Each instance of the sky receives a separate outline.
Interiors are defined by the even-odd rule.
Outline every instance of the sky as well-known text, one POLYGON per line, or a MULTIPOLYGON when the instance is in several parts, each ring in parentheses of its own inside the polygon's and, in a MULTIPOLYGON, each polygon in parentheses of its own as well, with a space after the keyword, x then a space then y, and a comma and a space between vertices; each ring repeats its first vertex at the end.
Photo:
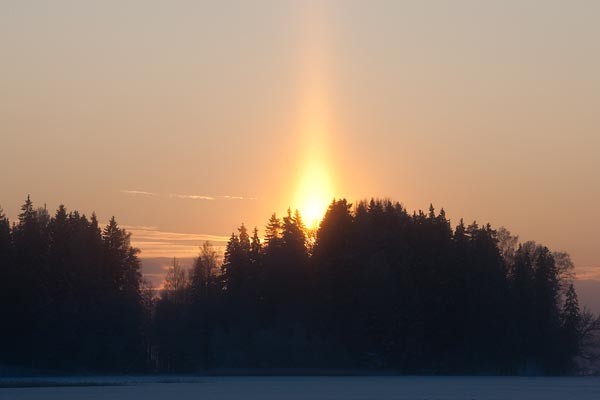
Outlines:
POLYGON ((89 215, 93 210, 104 223, 113 215, 133 233, 134 244, 142 249, 142 257, 192 256, 203 239, 222 243, 241 222, 262 229, 272 212, 283 214, 288 206, 300 208, 310 221, 317 218, 330 198, 343 196, 352 202, 374 196, 397 200, 410 210, 443 207, 454 224, 461 218, 505 227, 525 240, 534 240, 571 254, 581 276, 600 276, 600 39, 600 2, 594 1, 207 1, 0 1, 0 205, 13 221, 28 193, 37 204, 55 209, 60 203, 89 215))

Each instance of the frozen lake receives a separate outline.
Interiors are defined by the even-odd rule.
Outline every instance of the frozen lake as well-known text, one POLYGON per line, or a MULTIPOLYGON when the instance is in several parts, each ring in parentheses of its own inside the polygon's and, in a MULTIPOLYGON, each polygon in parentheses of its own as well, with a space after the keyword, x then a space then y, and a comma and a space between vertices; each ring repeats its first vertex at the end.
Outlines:
POLYGON ((88 377, 66 378, 0 378, 0 399, 12 400, 29 399, 59 400, 91 399, 132 400, 137 399, 152 400, 157 399, 180 400, 191 399, 200 400, 261 399, 271 400, 302 399, 370 399, 416 399, 420 400, 431 399, 562 399, 600 399, 600 378, 573 378, 567 377, 553 378, 505 377, 395 377, 391 376, 371 377, 183 377, 88 377), (34 385, 38 387, 5 387, 18 385, 34 385), (55 386, 66 384, 72 386, 55 386))

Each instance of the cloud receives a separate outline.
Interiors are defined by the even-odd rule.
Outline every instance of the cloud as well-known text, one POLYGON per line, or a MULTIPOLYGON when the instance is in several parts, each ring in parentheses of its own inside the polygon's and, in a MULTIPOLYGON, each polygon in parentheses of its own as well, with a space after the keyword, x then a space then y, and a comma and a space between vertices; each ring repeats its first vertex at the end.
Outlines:
POLYGON ((177 194, 170 194, 169 197, 172 198, 186 199, 201 200, 207 200, 211 201, 217 199, 213 196, 201 195, 197 195, 177 194))
POLYGON ((136 226, 124 226, 127 231, 131 233, 131 245, 141 250, 140 258, 145 258, 166 257, 170 258, 175 257, 181 258, 186 257, 196 257, 199 251, 199 247, 203 242, 207 241, 211 242, 218 251, 224 250, 226 244, 229 239, 229 236, 199 233, 187 233, 160 231, 154 227, 136 226))
POLYGON ((150 226, 124 225, 120 225, 120 227, 125 229, 129 231, 130 230, 158 230, 158 228, 154 226, 150 226))
POLYGON ((581 308, 585 307, 589 308, 592 312, 596 313, 600 313, 600 281, 595 279, 577 279, 574 283, 579 299, 579 304, 581 308))
POLYGON ((600 266, 595 266, 597 267, 577 267, 575 268, 576 278, 578 280, 593 280, 600 281, 600 266))
POLYGON ((135 190, 121 190, 121 192, 126 194, 133 195, 137 195, 157 197, 167 197, 173 199, 187 199, 196 200, 213 201, 218 199, 231 200, 257 200, 257 197, 249 197, 234 195, 217 195, 195 194, 186 194, 172 193, 168 195, 163 195, 159 193, 135 190))
POLYGON ((132 190, 123 190, 120 192, 127 194, 135 195, 154 196, 158 196, 158 194, 156 193, 144 191, 132 190))
POLYGON ((198 195, 176 194, 170 194, 169 197, 172 198, 188 199, 201 200, 215 200, 219 199, 232 200, 257 200, 257 197, 249 197, 229 195, 223 195, 219 196, 211 195, 198 195))
POLYGON ((223 196, 219 196, 221 197, 228 200, 257 200, 257 198, 255 197, 249 197, 237 196, 225 195, 223 196))
MULTIPOLYGON (((173 261, 173 257, 153 257, 149 258, 141 258, 141 271, 145 280, 150 282, 154 288, 159 290, 163 287, 166 274, 173 261)), ((192 266, 194 262, 194 257, 178 257, 179 265, 186 270, 189 270, 192 266)))

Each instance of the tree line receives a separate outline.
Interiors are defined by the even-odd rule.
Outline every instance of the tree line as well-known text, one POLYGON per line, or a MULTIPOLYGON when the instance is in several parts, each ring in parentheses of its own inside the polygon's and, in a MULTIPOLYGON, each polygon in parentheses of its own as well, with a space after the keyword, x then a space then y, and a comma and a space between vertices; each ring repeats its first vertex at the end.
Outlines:
POLYGON ((147 363, 145 355, 147 345, 144 324, 148 322, 149 302, 143 295, 138 251, 130 246, 130 235, 118 226, 113 217, 105 228, 100 228, 94 213, 89 219, 76 211, 68 212, 62 204, 51 218, 46 208, 34 208, 29 196, 22 207, 16 224, 11 225, 0 209, 0 269, 2 277, 0 290, 1 296, 0 364, 16 365, 37 370, 129 371, 143 369, 147 363))
POLYGON ((0 265, 3 277, 0 308, 4 323, 0 340, 0 363, 43 369, 124 372, 142 371, 185 372, 235 369, 239 370, 300 368, 389 370, 401 373, 454 374, 458 373, 523 374, 563 374, 576 372, 581 363, 598 359, 596 336, 600 324, 595 316, 579 306, 573 283, 573 265, 566 253, 553 252, 534 242, 521 243, 506 230, 460 222, 453 227, 442 209, 409 213, 400 203, 375 199, 352 205, 345 200, 333 200, 315 233, 305 228, 300 213, 289 210, 284 217, 270 216, 262 240, 256 228, 250 233, 243 223, 230 237, 223 256, 208 242, 203 244, 192 268, 188 272, 174 259, 159 295, 143 282, 137 250, 131 247, 129 234, 112 220, 101 230, 94 214, 89 218, 60 206, 52 218, 44 207, 35 209, 28 197, 16 223, 11 226, 0 210, 0 265))

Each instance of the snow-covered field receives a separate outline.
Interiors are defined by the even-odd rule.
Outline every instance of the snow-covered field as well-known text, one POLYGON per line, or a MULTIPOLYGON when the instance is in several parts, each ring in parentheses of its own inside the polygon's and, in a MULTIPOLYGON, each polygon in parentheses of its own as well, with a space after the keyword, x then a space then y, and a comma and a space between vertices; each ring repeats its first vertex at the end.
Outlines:
POLYGON ((180 400, 190 399, 201 400, 260 399, 270 400, 303 399, 370 399, 477 399, 524 399, 533 400, 600 399, 600 378, 538 378, 516 377, 394 377, 390 376, 374 377, 171 377, 93 377, 61 378, 0 378, 0 399, 18 400, 22 399, 75 400, 91 399, 132 400, 138 399, 151 400, 157 399, 180 400), (26 385, 38 387, 6 387, 26 385))

